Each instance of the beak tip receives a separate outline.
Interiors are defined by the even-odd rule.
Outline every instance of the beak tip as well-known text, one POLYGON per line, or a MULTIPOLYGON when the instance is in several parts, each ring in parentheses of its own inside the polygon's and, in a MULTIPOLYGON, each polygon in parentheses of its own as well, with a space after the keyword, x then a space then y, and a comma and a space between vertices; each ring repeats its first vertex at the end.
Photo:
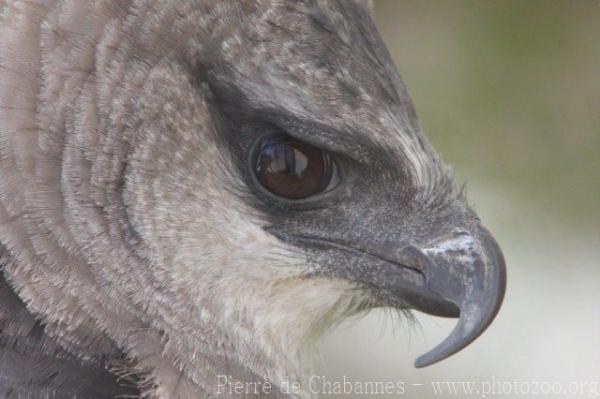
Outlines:
POLYGON ((420 369, 420 368, 424 368, 433 364, 437 362, 436 361, 430 362, 432 361, 427 361, 429 360, 422 357, 424 356, 421 356, 417 358, 414 363, 414 367, 420 369))
POLYGON ((502 304, 506 288, 506 271, 504 258, 501 250, 494 238, 482 227, 480 231, 480 238, 483 245, 486 258, 478 280, 474 280, 481 288, 468 296, 463 298, 459 301, 460 315, 458 322, 451 334, 442 342, 430 351, 417 358, 414 363, 416 368, 422 368, 436 363, 449 357, 463 349, 483 333, 495 318, 502 304))

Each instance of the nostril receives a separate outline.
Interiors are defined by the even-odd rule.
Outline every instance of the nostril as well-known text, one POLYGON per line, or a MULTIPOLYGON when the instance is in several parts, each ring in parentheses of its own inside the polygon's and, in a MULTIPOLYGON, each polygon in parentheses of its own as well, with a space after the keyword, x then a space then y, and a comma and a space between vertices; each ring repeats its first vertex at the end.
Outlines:
POLYGON ((415 270, 421 273, 429 267, 432 260, 425 254, 420 249, 413 245, 408 245, 397 251, 396 262, 401 264, 408 268, 415 270))

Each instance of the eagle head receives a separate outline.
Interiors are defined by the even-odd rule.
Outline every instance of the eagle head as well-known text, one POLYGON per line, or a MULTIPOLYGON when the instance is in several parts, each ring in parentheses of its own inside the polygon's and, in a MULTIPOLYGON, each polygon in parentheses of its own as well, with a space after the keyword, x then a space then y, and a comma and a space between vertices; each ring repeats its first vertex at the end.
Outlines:
MULTIPOLYGON (((419 368, 449 357, 480 336, 499 310, 505 290, 505 266, 500 248, 457 188, 450 172, 421 131, 412 102, 363 2, 356 1, 199 1, 66 3, 42 15, 40 49, 42 89, 37 117, 42 132, 41 153, 52 154, 41 165, 58 162, 62 167, 37 168, 39 174, 53 177, 61 189, 55 193, 64 209, 62 245, 73 261, 73 270, 89 270, 99 287, 80 282, 90 293, 75 300, 99 329, 155 377, 158 396, 171 397, 175 385, 209 392, 223 373, 236 380, 267 379, 280 387, 286 380, 303 380, 309 360, 307 348, 325 329, 348 316, 380 306, 459 318, 455 329, 441 344, 415 361, 419 368)), ((53 191, 46 187, 30 198, 34 202, 53 191)), ((56 220, 48 215, 30 229, 56 220)))

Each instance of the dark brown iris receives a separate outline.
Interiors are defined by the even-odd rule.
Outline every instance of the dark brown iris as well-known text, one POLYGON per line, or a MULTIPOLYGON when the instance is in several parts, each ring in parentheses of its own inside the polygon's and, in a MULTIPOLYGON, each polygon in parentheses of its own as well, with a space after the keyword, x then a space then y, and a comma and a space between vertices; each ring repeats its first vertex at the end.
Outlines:
POLYGON ((308 197, 325 189, 331 175, 330 170, 330 161, 328 155, 319 149, 288 136, 273 136, 265 139, 258 145, 255 161, 255 172, 259 182, 272 193, 278 196, 289 199, 300 199, 308 197))

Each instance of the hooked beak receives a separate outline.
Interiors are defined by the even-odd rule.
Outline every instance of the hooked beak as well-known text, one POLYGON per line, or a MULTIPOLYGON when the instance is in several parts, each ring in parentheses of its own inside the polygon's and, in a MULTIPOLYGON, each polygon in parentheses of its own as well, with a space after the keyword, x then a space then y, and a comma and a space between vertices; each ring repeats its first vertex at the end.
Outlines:
POLYGON ((416 359, 414 366, 420 368, 433 364, 446 358, 461 350, 475 340, 490 324, 499 310, 504 296, 506 284, 506 275, 504 258, 498 244, 484 227, 478 225, 473 232, 457 231, 422 248, 412 245, 408 246, 397 252, 394 261, 403 267, 419 271, 424 277, 408 288, 403 280, 396 280, 399 285, 394 291, 404 297, 406 303, 412 308, 434 315, 459 318, 457 325, 448 337, 435 348, 416 359))
POLYGON ((451 233, 422 246, 408 245, 400 248, 391 241, 380 246, 371 244, 368 250, 329 239, 306 236, 294 236, 295 242, 313 248, 327 260, 321 273, 354 281, 373 289, 381 306, 407 307, 437 316, 459 318, 457 325, 448 337, 436 347, 416 360, 414 366, 421 368, 438 362, 461 350, 475 340, 490 324, 499 310, 504 296, 506 284, 505 262, 500 248, 488 231, 478 224, 468 230, 457 228, 451 233), (329 261, 341 253, 349 253, 351 261, 329 261))

